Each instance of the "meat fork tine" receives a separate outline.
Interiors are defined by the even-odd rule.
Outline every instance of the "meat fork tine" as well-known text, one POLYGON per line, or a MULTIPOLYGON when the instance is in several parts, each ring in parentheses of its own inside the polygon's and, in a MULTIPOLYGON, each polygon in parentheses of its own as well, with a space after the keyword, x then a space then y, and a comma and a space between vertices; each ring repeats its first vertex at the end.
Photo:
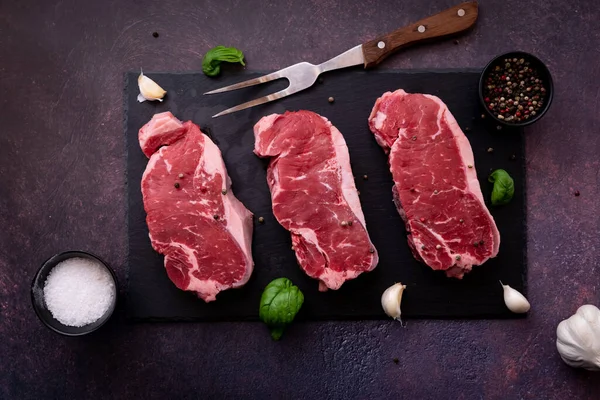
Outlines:
POLYGON ((321 66, 316 66, 306 62, 301 62, 264 76, 235 84, 219 89, 214 90, 204 94, 218 93, 242 88, 255 85, 282 78, 286 78, 290 85, 285 89, 271 94, 239 105, 228 109, 213 116, 213 118, 251 107, 257 105, 262 104, 282 98, 312 86, 316 80, 318 76, 323 70, 321 66))
POLYGON ((280 74, 280 70, 272 73, 256 78, 248 80, 231 85, 217 89, 204 93, 205 95, 225 92, 239 89, 252 86, 271 81, 277 79, 284 77, 280 74))
POLYGON ((294 89, 288 86, 288 88, 271 94, 257 99, 246 102, 231 108, 227 109, 212 116, 214 118, 231 113, 262 104, 272 101, 276 100, 294 93, 302 89, 294 89))
POLYGON ((286 78, 289 82, 289 86, 285 89, 251 101, 249 101, 223 111, 213 116, 214 118, 251 107, 279 99, 295 93, 311 86, 316 80, 319 74, 322 70, 320 66, 316 66, 306 62, 302 62, 261 77, 246 81, 219 89, 207 93, 205 94, 217 93, 255 85, 281 78, 286 78))

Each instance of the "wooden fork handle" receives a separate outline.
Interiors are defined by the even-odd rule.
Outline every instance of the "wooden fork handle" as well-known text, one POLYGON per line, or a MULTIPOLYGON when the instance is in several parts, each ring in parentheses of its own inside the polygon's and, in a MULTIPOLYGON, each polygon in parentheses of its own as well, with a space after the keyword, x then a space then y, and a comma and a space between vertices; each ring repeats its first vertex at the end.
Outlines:
POLYGON ((477 2, 465 2, 434 15, 426 18, 365 43, 363 45, 364 64, 365 68, 374 67, 389 55, 398 50, 420 42, 455 34, 462 32, 470 28, 474 25, 478 15, 478 7, 477 2))

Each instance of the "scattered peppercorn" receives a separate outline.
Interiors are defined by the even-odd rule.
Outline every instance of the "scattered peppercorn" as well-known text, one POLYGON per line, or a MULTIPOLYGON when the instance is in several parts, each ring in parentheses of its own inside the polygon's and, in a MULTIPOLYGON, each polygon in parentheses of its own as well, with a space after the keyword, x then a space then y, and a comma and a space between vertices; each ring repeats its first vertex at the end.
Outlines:
POLYGON ((329 103, 333 103, 334 102, 334 98, 333 97, 329 97, 328 100, 329 103))
POLYGON ((180 188, 180 186, 179 182, 175 182, 174 185, 175 188, 178 189, 180 188))
POLYGON ((470 168, 473 168, 473 165, 469 164, 468 167, 468 168, 472 169, 470 168))
POLYGON ((347 221, 348 226, 352 226, 353 222, 354 221, 348 220, 350 221, 347 221))
POLYGON ((473 246, 474 244, 474 247, 478 247, 479 243, 478 245, 478 242, 474 242, 473 246))
POLYGON ((457 45, 459 44, 459 41, 458 40, 454 40, 454 44, 457 45))
POLYGON ((465 131, 468 132, 471 130, 470 127, 465 127, 465 131))
POLYGON ((461 218, 459 221, 460 223, 464 223, 464 219, 461 218))
POLYGON ((574 194, 576 197, 580 196, 580 191, 578 190, 577 189, 574 193, 574 194))
POLYGON ((368 175, 365 174, 363 177, 364 180, 368 180, 368 175))
POLYGON ((265 219, 264 221, 264 216, 263 218, 262 216, 258 218, 258 222, 262 224, 263 222, 264 224, 265 219))
POLYGON ((213 218, 216 220, 220 219, 219 218, 219 215, 215 214, 214 216, 213 214, 213 218))
POLYGON ((396 364, 400 363, 399 362, 399 359, 397 358, 393 358, 393 362, 396 364))
POLYGON ((482 241, 481 239, 479 242, 479 245, 483 245, 484 243, 483 239, 482 241))
POLYGON ((481 119, 485 119, 485 114, 481 114, 481 119))
POLYGON ((496 127, 497 130, 502 130, 502 126, 498 125, 496 127))
POLYGON ((412 136, 412 140, 415 141, 416 141, 417 137, 418 136, 412 136))
POLYGON ((375 251, 375 249, 374 248, 370 248, 369 251, 370 253, 374 253, 375 251))
POLYGON ((505 58, 492 68, 488 74, 484 77, 483 96, 487 109, 498 119, 511 123, 523 122, 529 119, 542 109, 547 98, 547 92, 540 74, 531 61, 521 58, 505 58))
POLYGON ((221 193, 224 195, 228 194, 227 193, 227 190, 226 189, 222 189, 221 193))
POLYGON ((512 154, 514 155, 511 155, 510 159, 514 161, 515 159, 516 161, 516 155, 512 154))
POLYGON ((153 32, 152 35, 154 38, 158 38, 159 37, 159 33, 157 32, 153 32))
POLYGON ((347 227, 347 222, 345 221, 341 221, 341 226, 345 227, 346 225, 347 227))
POLYGON ((425 250, 426 246, 424 245, 422 245, 421 248, 423 250, 425 250))
POLYGON ((441 249, 441 245, 437 244, 439 245, 436 245, 436 249, 439 249, 437 250, 441 249))
POLYGON ((184 177, 184 174, 183 173, 179 173, 178 177, 180 178, 180 179, 184 177))
POLYGON ((459 256, 458 254, 455 258, 457 259, 455 260, 460 260, 461 258, 460 254, 459 256))
POLYGON ((495 150, 493 148, 489 147, 487 150, 488 153, 491 153, 495 150))

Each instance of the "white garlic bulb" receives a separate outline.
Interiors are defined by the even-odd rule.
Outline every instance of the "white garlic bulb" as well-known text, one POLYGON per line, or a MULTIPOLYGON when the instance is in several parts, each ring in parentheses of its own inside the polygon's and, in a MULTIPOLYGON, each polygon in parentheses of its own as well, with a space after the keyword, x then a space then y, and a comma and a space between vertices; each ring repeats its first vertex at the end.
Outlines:
POLYGON ((381 302, 384 312, 389 316, 397 320, 400 319, 401 313, 401 308, 400 310, 402 295, 405 288, 406 290, 406 286, 400 283, 396 283, 384 291, 384 292, 381 298, 381 302))
POLYGON ((582 305, 574 315, 560 323, 557 328, 557 349, 564 362, 573 367, 584 368, 591 371, 600 371, 600 311, 595 305, 582 305))
POLYGON ((509 310, 515 313, 527 313, 530 309, 530 304, 526 298, 518 291, 514 289, 508 285, 504 285, 501 281, 500 283, 503 287, 504 294, 504 300, 506 305, 509 310))
POLYGON ((138 78, 138 84, 140 93, 137 98, 138 102, 143 102, 147 100, 151 101, 156 100, 161 101, 166 93, 166 91, 155 82, 143 74, 142 70, 138 78))

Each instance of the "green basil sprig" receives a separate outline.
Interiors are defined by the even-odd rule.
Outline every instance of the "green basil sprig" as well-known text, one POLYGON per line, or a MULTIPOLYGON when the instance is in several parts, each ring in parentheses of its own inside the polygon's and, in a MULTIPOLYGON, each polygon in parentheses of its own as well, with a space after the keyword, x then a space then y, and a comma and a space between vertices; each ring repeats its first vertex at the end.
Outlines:
POLYGON ((217 76, 220 72, 221 62, 240 63, 245 66, 244 60, 243 62, 244 57, 243 52, 233 47, 216 46, 208 51, 203 58, 202 67, 203 72, 208 76, 217 76))
POLYGON ((304 296, 300 289, 296 286, 287 278, 278 278, 269 283, 264 290, 260 302, 259 317, 270 329, 272 338, 276 341, 280 339, 285 328, 291 323, 303 304, 304 300, 304 296))
POLYGON ((497 169, 490 174, 488 180, 494 184, 491 196, 491 201, 494 206, 500 205, 504 205, 510 202, 514 195, 514 182, 510 175, 506 171, 502 169, 497 169))

